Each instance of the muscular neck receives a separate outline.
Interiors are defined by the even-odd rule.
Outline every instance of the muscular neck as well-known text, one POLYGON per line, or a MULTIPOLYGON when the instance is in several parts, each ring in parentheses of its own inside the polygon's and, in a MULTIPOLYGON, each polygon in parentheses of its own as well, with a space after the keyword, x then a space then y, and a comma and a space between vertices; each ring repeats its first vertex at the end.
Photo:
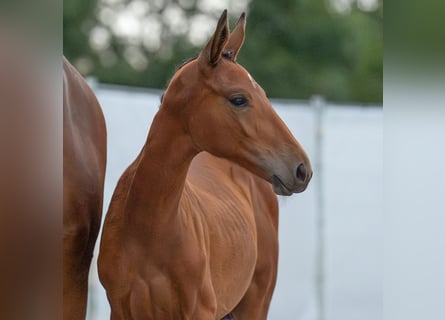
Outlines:
POLYGON ((183 191, 188 169, 193 158, 197 153, 192 143, 190 136, 185 133, 179 122, 161 107, 152 124, 146 143, 140 156, 132 183, 130 187, 125 210, 127 214, 129 221, 138 225, 159 225, 165 223, 169 223, 177 216, 179 203, 183 191))

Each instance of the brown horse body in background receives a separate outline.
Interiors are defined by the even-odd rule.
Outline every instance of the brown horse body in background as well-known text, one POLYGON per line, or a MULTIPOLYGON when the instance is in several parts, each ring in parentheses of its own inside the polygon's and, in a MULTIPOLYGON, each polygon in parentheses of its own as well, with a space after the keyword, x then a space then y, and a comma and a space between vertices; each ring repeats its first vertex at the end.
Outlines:
POLYGON ((100 279, 106 290, 111 309, 111 320, 135 319, 165 320, 170 319, 216 320, 230 314, 237 320, 265 320, 276 281, 278 252, 278 208, 276 194, 288 195, 305 190, 312 175, 311 165, 305 152, 273 109, 263 90, 235 60, 244 39, 245 17, 243 13, 232 35, 228 28, 227 14, 225 10, 218 23, 215 33, 197 59, 187 63, 174 75, 166 91, 160 108, 153 122, 145 145, 137 158, 122 175, 115 190, 105 221, 101 242, 98 266, 100 279))
POLYGON ((63 270, 63 319, 85 319, 86 312, 88 285, 88 275, 94 247, 100 226, 101 220, 106 157, 106 130, 104 118, 99 104, 94 94, 80 74, 64 58, 63 65, 64 72, 63 83, 63 122, 64 126, 63 147, 63 270))

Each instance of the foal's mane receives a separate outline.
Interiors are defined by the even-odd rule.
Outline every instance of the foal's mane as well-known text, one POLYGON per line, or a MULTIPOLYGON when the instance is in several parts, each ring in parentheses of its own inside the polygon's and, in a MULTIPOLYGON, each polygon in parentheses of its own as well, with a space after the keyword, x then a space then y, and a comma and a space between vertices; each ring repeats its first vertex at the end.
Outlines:
MULTIPOLYGON (((197 59, 198 57, 196 56, 191 58, 190 58, 184 61, 178 66, 176 67, 175 71, 172 76, 172 77, 171 76, 167 82, 167 87, 170 82, 174 74, 175 74, 182 68, 189 63, 197 59)), ((164 90, 160 98, 160 103, 162 104, 163 99, 165 92, 165 90, 164 90)))

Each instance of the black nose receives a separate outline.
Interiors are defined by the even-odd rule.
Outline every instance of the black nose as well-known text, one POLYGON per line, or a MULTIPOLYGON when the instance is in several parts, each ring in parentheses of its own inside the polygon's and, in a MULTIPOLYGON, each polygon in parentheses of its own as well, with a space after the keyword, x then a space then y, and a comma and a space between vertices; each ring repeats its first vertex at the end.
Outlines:
POLYGON ((304 164, 301 164, 297 167, 296 174, 297 179, 301 181, 301 182, 305 182, 308 176, 308 171, 305 166, 304 164))

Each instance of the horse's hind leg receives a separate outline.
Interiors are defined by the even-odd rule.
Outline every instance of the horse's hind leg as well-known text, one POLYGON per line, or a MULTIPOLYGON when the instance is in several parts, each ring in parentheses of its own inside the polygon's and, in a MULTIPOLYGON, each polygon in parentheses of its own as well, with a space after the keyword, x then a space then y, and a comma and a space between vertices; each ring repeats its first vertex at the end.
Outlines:
POLYGON ((78 320, 85 319, 86 313, 88 289, 88 277, 90 264, 94 246, 94 238, 87 243, 83 238, 83 234, 80 235, 76 234, 75 236, 65 235, 63 241, 63 320, 78 320))

